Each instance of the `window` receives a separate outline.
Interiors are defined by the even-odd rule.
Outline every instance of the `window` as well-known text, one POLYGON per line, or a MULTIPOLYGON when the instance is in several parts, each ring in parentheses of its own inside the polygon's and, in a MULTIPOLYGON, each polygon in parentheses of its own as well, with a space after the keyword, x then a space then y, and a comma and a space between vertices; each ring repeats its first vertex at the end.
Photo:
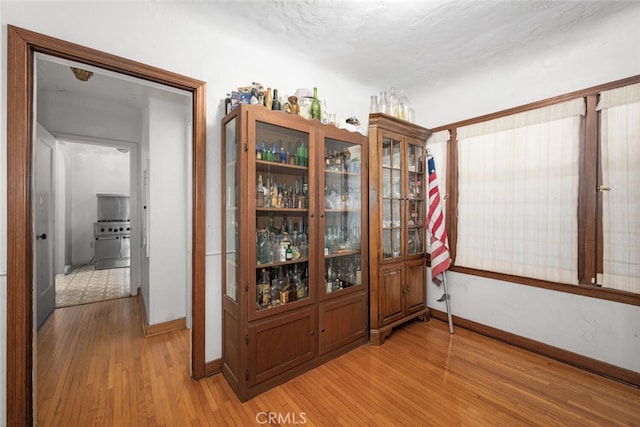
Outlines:
POLYGON ((584 100, 580 98, 575 100, 458 128, 458 227, 456 265, 477 269, 562 283, 577 284, 577 211, 579 172, 578 160, 584 100))
POLYGON ((447 194, 446 209, 447 232, 453 263, 450 270, 636 305, 640 305, 640 75, 576 92, 436 128, 426 145, 439 158, 438 176, 445 178, 441 170, 447 169, 447 187, 440 194, 447 194))
POLYGON ((600 112, 600 145, 602 178, 601 183, 603 187, 599 193, 602 201, 602 274, 598 274, 597 284, 607 288, 640 293, 640 83, 600 93, 600 101, 597 108, 600 112))

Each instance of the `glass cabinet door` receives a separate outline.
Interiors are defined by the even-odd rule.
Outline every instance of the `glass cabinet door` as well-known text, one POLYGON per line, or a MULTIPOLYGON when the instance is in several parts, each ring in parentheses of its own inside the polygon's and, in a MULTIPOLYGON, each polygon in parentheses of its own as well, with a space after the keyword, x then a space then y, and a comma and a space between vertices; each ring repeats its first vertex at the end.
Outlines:
POLYGON ((324 137, 324 168, 323 172, 324 194, 324 236, 320 238, 323 242, 324 278, 324 295, 362 284, 362 209, 362 197, 367 197, 367 189, 362 187, 362 147, 358 144, 324 137))
POLYGON ((401 209, 402 194, 401 175, 401 144, 399 140, 383 137, 382 148, 382 256, 385 260, 401 257, 401 228, 402 224, 401 209))
POLYGON ((308 212, 310 195, 309 190, 309 134, 267 123, 255 121, 255 189, 250 192, 255 203, 256 216, 255 241, 255 281, 254 292, 255 311, 260 312, 300 301, 309 299, 309 235, 308 212))
POLYGON ((226 278, 225 289, 225 295, 235 302, 237 301, 238 268, 238 206, 237 202, 238 176, 237 154, 238 148, 236 133, 236 118, 234 118, 226 123, 224 128, 225 140, 225 192, 224 196, 226 213, 225 216, 225 272, 224 277, 226 278))
POLYGON ((424 146, 417 143, 409 143, 407 146, 407 166, 406 170, 407 192, 407 211, 406 218, 407 247, 406 249, 409 256, 423 253, 425 246, 426 199, 427 199, 426 191, 425 160, 425 150, 424 146))

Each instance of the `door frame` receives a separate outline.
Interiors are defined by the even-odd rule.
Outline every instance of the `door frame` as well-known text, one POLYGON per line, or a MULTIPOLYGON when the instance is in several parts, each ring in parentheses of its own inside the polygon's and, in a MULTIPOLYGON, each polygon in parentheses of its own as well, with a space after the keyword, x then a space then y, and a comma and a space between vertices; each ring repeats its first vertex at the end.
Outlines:
POLYGON ((206 376, 205 351, 205 225, 206 83, 201 81, 69 42, 10 25, 7 28, 7 258, 7 346, 6 405, 8 425, 33 425, 33 368, 33 274, 32 185, 32 156, 34 81, 34 53, 38 52, 102 68, 119 73, 188 91, 192 94, 193 123, 192 148, 192 297, 191 374, 193 378, 200 379, 206 376))

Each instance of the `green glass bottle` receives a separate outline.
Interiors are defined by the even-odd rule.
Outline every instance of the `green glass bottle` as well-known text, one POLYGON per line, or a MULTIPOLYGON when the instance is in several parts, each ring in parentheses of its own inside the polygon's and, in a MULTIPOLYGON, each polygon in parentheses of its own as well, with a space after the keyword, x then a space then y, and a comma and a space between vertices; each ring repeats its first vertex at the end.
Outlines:
POLYGON ((311 118, 314 119, 320 120, 321 118, 321 108, 320 103, 318 99, 317 92, 317 87, 313 87, 313 99, 312 101, 310 110, 311 114, 311 118))

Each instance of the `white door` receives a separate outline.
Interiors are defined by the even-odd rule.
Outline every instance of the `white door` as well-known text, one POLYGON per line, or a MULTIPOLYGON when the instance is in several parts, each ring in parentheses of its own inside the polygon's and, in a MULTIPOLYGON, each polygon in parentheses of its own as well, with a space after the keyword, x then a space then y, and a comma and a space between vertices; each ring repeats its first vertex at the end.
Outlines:
POLYGON ((34 233, 34 281, 36 297, 35 302, 36 323, 38 330, 55 308, 55 282, 53 270, 53 235, 54 231, 53 220, 53 187, 54 154, 55 141, 51 135, 38 124, 34 154, 34 187, 33 191, 34 233))

